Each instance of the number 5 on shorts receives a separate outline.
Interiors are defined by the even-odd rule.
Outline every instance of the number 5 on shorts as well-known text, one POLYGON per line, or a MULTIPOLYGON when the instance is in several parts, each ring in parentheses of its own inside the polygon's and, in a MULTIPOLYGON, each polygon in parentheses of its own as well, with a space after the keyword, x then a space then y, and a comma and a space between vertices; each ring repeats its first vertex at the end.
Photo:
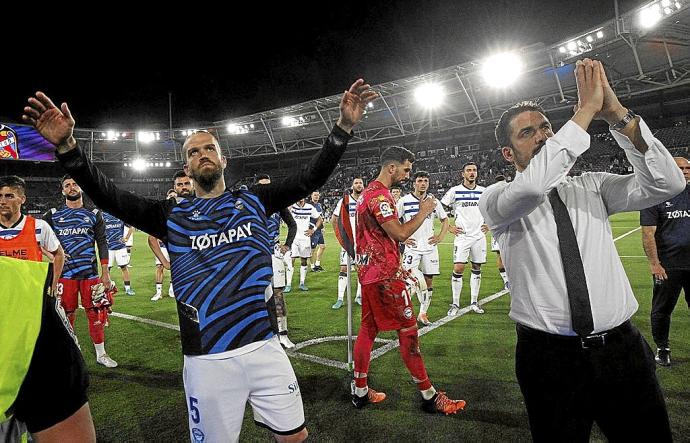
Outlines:
POLYGON ((189 397, 189 405, 190 415, 194 423, 197 424, 200 422, 200 413, 198 408, 197 407, 198 401, 199 400, 193 397, 189 397))

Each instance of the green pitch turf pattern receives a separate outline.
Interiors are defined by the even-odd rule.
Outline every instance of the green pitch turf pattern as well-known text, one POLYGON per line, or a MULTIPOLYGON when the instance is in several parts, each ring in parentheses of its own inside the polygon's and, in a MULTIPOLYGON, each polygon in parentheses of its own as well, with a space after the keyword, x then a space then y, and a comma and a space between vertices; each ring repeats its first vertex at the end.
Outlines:
MULTIPOLYGON (((432 383, 454 398, 464 398, 468 403, 466 411, 449 417, 424 414, 420 409, 420 399, 396 348, 373 360, 369 374, 371 386, 388 394, 384 403, 356 411, 349 402, 349 384, 346 371, 293 357, 292 362, 300 384, 311 441, 495 441, 530 441, 526 412, 514 373, 515 324, 508 318, 510 295, 505 295, 484 305, 485 315, 468 313, 422 336, 421 347, 432 383)), ((106 331, 106 350, 120 365, 114 370, 96 364, 82 310, 78 315, 76 329, 91 375, 90 401, 99 441, 188 441, 186 406, 182 382, 182 358, 177 331, 111 316, 111 325, 106 331)), ((326 272, 307 274, 308 292, 297 291, 299 268, 295 271, 292 293, 287 295, 290 337, 296 343, 321 337, 346 335, 346 309, 332 310, 331 305, 336 301, 339 248, 329 225, 325 227, 327 249, 321 262, 326 272)), ((690 435, 690 394, 686 384, 690 374, 690 320, 682 296, 673 318, 671 337, 673 366, 657 370, 666 397, 674 436, 680 441, 690 435)), ((146 234, 136 232, 131 272, 135 296, 125 296, 119 269, 113 269, 112 274, 120 289, 114 308, 117 312, 177 325, 177 316, 173 299, 166 297, 154 303, 149 300, 155 291, 153 257, 146 243, 146 234)), ((638 229, 616 243, 640 306, 633 320, 651 344, 649 317, 651 299, 651 280, 638 229)), ((449 235, 440 247, 442 274, 434 279, 434 293, 429 317, 433 322, 445 316, 451 299, 450 280, 452 239, 449 235)), ((299 352, 342 362, 347 360, 346 341, 332 341, 306 347, 299 352)), ((495 265, 495 254, 488 252, 488 264, 483 267, 480 299, 495 293, 503 287, 495 265)), ((272 441, 265 430, 254 425, 251 408, 247 407, 240 441, 272 441)), ((635 230, 639 225, 638 213, 625 213, 612 218, 614 238, 635 230)), ((469 304, 469 284, 465 282, 461 299, 462 306, 469 304)), ((355 304, 353 324, 356 333, 359 323, 360 308, 355 304)), ((602 440, 604 436, 594 427, 593 440, 602 440)), ((163 293, 167 295, 169 274, 166 270, 163 293)), ((395 339, 394 333, 383 333, 380 338, 395 339)))

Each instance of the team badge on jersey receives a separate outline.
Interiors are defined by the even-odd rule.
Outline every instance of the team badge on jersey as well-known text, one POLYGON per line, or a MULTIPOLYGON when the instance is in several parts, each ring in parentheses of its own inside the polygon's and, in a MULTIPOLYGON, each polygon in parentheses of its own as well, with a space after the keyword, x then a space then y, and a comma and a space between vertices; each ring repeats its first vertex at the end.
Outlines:
POLYGON ((19 153, 18 140, 16 132, 11 128, 0 123, 0 159, 19 159, 19 153))
POLYGON ((412 318, 412 308, 410 307, 406 307, 403 312, 403 316, 404 315, 407 320, 408 318, 408 320, 412 318))
POLYGON ((244 204, 242 200, 238 199, 235 202, 234 206, 236 210, 241 211, 244 209, 244 204))

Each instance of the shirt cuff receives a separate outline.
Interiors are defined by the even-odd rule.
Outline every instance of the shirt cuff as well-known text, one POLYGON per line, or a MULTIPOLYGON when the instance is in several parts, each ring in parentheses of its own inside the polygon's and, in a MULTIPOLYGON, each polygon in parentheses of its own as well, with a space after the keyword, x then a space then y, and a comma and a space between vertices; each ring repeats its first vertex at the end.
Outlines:
MULTIPOLYGON (((641 133, 643 139, 648 147, 656 146, 657 140, 653 135, 651 131, 642 118, 638 116, 639 118, 639 123, 638 123, 641 133)), ((621 148, 626 150, 637 151, 634 145, 630 139, 625 135, 616 130, 610 129, 612 135, 618 144, 621 148)))
POLYGON ((554 135, 554 139, 570 153, 575 157, 578 157, 590 148, 590 135, 576 123, 570 120, 554 135))

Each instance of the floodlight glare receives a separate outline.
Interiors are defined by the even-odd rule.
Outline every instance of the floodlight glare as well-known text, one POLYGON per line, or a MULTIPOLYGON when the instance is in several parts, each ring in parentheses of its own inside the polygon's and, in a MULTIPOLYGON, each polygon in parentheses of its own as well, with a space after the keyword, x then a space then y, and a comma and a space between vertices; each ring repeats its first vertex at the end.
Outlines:
POLYGON ((640 11, 639 20, 640 25, 645 28, 650 28, 657 24, 661 20, 662 16, 659 4, 655 3, 645 8, 640 11))
POLYGON ((577 48, 576 42, 572 41, 567 44, 568 51, 575 51, 577 48))
POLYGON ((598 39, 602 39, 604 36, 604 35, 603 31, 598 31, 596 34, 596 35, 598 39))
POLYGON ((586 38, 586 40, 588 43, 592 43, 594 40, 594 38, 590 35, 589 34, 586 38))
POLYGON ((671 0, 662 0, 661 3, 662 6, 665 7, 669 7, 671 4, 671 0))
POLYGON ((147 165, 145 161, 141 158, 137 158, 132 162, 132 166, 135 170, 140 171, 141 171, 145 170, 147 165))
POLYGON ((144 143, 146 144, 152 142, 154 139, 154 135, 150 132, 142 131, 137 134, 137 138, 139 142, 144 143))
POLYGON ((559 47, 559 52, 564 54, 565 52, 566 54, 566 48, 564 46, 560 46, 562 47, 559 47))
POLYGON ((171 163, 170 162, 166 162, 165 165, 165 167, 171 167, 171 163))
MULTIPOLYGON (((487 84, 496 87, 507 87, 516 81, 523 71, 523 63, 517 54, 511 52, 494 55, 486 60, 482 69, 482 73, 487 84)), ((568 47, 570 48, 570 43, 568 47)))
POLYGON ((106 136, 108 140, 114 140, 117 138, 117 134, 115 131, 110 130, 106 132, 107 136, 106 136))
POLYGON ((429 83, 417 87, 414 93, 415 98, 420 105, 426 108, 432 109, 442 104, 444 100, 445 93, 442 87, 436 84, 429 83))
POLYGON ((296 118, 294 117, 288 116, 284 116, 281 121, 284 126, 293 127, 298 125, 299 124, 296 118))
POLYGON ((239 127, 235 124, 228 124, 227 129, 228 132, 232 134, 237 134, 239 130, 239 127))

